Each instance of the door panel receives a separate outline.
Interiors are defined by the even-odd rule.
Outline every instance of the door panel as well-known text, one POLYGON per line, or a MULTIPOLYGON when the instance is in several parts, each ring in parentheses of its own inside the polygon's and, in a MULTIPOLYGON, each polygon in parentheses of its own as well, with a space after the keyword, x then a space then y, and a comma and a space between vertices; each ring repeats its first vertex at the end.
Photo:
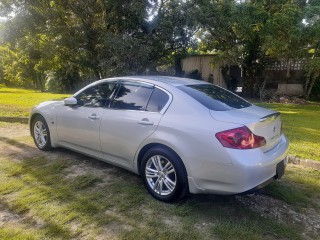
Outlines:
MULTIPOLYGON (((131 166, 136 152, 141 143, 156 130, 157 127, 162 116, 160 113, 161 109, 155 108, 156 112, 148 112, 148 103, 152 102, 154 106, 154 98, 158 101, 158 94, 154 94, 155 90, 154 85, 144 83, 140 82, 120 81, 118 90, 111 104, 109 109, 106 110, 101 121, 100 134, 101 144, 101 148, 105 158, 117 164, 131 166)), ((154 108, 150 108, 152 111, 154 108)))
POLYGON ((160 113, 156 112, 137 111, 127 110, 117 110, 107 109, 105 112, 101 121, 100 135, 101 143, 101 148, 105 158, 118 164, 125 165, 131 165, 137 150, 141 143, 156 130, 158 124, 162 116, 160 113))
POLYGON ((57 117, 57 131, 59 139, 59 144, 71 148, 75 148, 75 149, 97 157, 102 157, 101 147, 99 135, 100 124, 103 114, 110 103, 113 95, 117 88, 117 82, 112 81, 110 82, 102 82, 86 88, 75 96, 79 105, 73 107, 67 106, 62 106, 57 117))
POLYGON ((79 150, 84 151, 89 154, 93 155, 102 156, 99 135, 99 131, 101 119, 105 109, 101 108, 81 107, 74 107, 62 106, 61 110, 57 117, 57 131, 59 139, 59 144, 64 145, 68 147, 73 147, 79 150))

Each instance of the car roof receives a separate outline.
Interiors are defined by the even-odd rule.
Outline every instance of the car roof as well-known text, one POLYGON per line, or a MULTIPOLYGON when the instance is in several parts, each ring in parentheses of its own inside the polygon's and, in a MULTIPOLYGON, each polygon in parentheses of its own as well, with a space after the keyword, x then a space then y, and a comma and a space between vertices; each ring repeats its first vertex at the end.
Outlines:
POLYGON ((204 81, 178 77, 164 76, 125 76, 123 77, 116 77, 103 79, 93 82, 76 92, 73 96, 75 96, 84 90, 94 85, 110 81, 117 81, 122 80, 127 81, 125 80, 134 81, 142 81, 157 85, 158 82, 159 86, 161 82, 163 85, 167 85, 175 87, 186 85, 205 84, 211 84, 209 83, 204 81))
POLYGON ((208 84, 208 82, 200 81, 202 80, 197 80, 186 78, 177 77, 165 76, 129 76, 125 77, 118 77, 113 79, 115 79, 122 80, 120 79, 127 80, 141 80, 153 82, 159 82, 167 84, 173 86, 189 85, 198 84, 208 84))

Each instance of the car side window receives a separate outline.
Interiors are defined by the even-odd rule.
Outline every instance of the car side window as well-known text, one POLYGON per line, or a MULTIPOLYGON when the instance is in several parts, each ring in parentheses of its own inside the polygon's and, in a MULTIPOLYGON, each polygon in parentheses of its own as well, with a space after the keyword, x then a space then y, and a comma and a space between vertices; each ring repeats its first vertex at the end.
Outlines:
POLYGON ((169 98, 168 94, 161 90, 157 88, 155 88, 150 98, 149 102, 147 106, 146 111, 155 112, 160 112, 167 103, 169 99, 169 98))
POLYGON ((111 105, 110 108, 116 109, 135 110, 142 110, 142 111, 146 109, 146 106, 152 93, 154 87, 151 85, 140 83, 134 83, 124 82, 126 83, 121 83, 121 84, 115 96, 111 105))
POLYGON ((81 105, 87 107, 108 107, 110 103, 113 94, 116 88, 117 84, 116 82, 109 82, 105 83, 102 83, 91 87, 85 90, 76 96, 80 106, 81 105))

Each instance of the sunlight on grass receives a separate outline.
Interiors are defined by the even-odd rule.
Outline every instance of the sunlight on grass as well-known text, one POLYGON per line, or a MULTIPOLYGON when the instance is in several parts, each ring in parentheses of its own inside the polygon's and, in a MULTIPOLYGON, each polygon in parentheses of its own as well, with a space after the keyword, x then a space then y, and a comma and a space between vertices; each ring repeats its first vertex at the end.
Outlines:
POLYGON ((284 177, 279 181, 272 183, 263 190, 268 194, 275 198, 280 199, 284 201, 297 207, 301 207, 310 206, 320 209, 320 204, 318 200, 320 199, 320 171, 310 168, 305 168, 297 166, 292 165, 288 165, 284 177))
POLYGON ((73 183, 73 187, 75 187, 77 189, 84 189, 95 185, 95 183, 102 182, 102 179, 98 177, 91 174, 84 174, 86 175, 81 175, 74 178, 73 183))
POLYGON ((287 111, 281 111, 282 114, 297 114, 299 112, 287 111))
POLYGON ((71 95, 65 94, 59 94, 47 93, 37 92, 33 90, 29 90, 12 88, 0 88, 0 116, 21 117, 25 117, 29 116, 31 109, 36 105, 44 101, 53 100, 62 100, 71 95))
POLYGON ((290 149, 289 154, 297 156, 304 159, 311 159, 320 161, 320 140, 319 142, 320 134, 320 105, 303 105, 289 104, 267 103, 259 103, 257 105, 275 110, 281 112, 281 119, 283 123, 283 129, 290 142, 290 149))
POLYGON ((19 229, 18 229, 14 226, 6 226, 6 228, 0 228, 0 236, 2 240, 10 240, 15 239, 13 240, 24 239, 32 240, 35 239, 41 239, 42 234, 40 233, 42 232, 34 229, 33 230, 19 229))
POLYGON ((242 222, 232 219, 228 220, 219 222, 216 227, 212 228, 215 235, 219 237, 219 239, 232 240, 230 239, 239 240, 237 239, 247 240, 272 239, 280 233, 286 232, 288 239, 301 239, 294 231, 292 231, 284 225, 279 225, 269 222, 264 219, 260 220, 253 214, 250 216, 254 219, 257 218, 257 222, 247 221, 242 222), (265 230, 269 228, 273 228, 274 230, 272 233, 265 230))

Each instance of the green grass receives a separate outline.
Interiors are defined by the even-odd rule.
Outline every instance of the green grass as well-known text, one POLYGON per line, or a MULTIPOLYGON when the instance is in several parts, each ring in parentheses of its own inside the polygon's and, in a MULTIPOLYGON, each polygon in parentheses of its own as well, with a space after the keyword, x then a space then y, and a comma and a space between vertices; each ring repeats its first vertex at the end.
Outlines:
POLYGON ((281 112, 281 117, 283 124, 283 128, 284 132, 287 136, 290 142, 290 154, 297 156, 304 159, 311 159, 315 160, 320 161, 320 105, 301 105, 291 104, 263 103, 257 105, 275 110, 281 112))
POLYGON ((306 206, 309 206, 320 209, 320 201, 319 203, 320 195, 320 171, 315 169, 309 168, 305 168, 297 166, 291 166, 286 169, 285 176, 281 181, 277 181, 271 184, 264 189, 267 193, 273 197, 284 201, 299 208, 302 208, 306 206))
POLYGON ((64 94, 60 94, 44 93, 38 92, 31 90, 18 89, 12 88, 0 88, 0 117, 28 117, 32 108, 36 105, 44 101, 53 100, 62 100, 71 95, 64 94))

